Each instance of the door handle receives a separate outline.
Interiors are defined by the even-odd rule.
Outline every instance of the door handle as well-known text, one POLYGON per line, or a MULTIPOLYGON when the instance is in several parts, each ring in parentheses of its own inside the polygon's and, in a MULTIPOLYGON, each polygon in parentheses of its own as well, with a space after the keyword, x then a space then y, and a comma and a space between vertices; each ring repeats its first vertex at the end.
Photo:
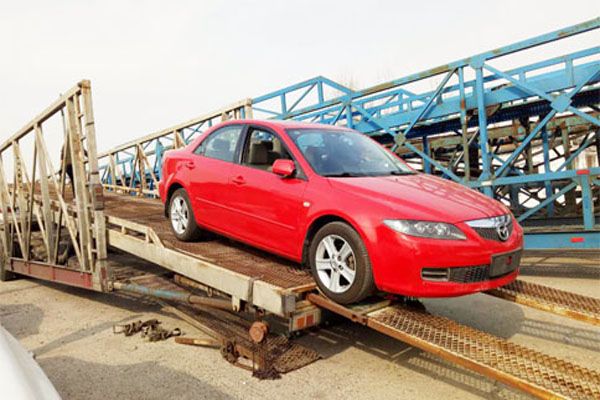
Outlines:
POLYGON ((189 169, 193 169, 195 167, 195 163, 192 161, 186 161, 184 164, 185 167, 189 169))
POLYGON ((238 176, 234 178, 233 177, 232 182, 237 185, 241 185, 245 184, 245 180, 243 176, 238 176))

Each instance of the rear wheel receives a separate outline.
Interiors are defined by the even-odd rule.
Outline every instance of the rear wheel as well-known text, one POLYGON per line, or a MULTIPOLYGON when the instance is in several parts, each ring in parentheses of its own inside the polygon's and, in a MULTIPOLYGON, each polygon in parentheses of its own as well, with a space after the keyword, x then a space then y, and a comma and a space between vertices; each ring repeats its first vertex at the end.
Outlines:
POLYGON ((347 304, 357 302, 370 295, 375 289, 372 273, 370 260, 365 246, 357 232, 347 224, 342 222, 333 222, 326 225, 319 230, 311 242, 309 250, 309 258, 312 274, 319 288, 327 297, 341 304, 347 304))
POLYGON ((200 239, 203 233, 196 223, 189 198, 183 187, 175 191, 171 197, 169 203, 168 214, 172 230, 177 239, 184 241, 192 241, 200 239))
POLYGON ((11 280, 16 279, 16 275, 11 272, 5 269, 8 267, 7 258, 2 257, 2 255, 0 255, 0 281, 7 281, 11 280))
POLYGON ((8 281, 13 280, 16 278, 14 274, 12 272, 8 271, 7 271, 2 267, 0 267, 0 282, 8 281))

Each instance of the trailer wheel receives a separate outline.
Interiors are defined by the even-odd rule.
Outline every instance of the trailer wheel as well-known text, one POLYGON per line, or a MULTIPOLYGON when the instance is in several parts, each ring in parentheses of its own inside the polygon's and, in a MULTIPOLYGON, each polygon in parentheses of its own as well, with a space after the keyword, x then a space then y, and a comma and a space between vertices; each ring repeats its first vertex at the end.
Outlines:
POLYGON ((200 239, 202 235, 202 230, 197 226, 189 198, 186 192, 182 187, 174 192, 169 201, 168 215, 170 222, 171 228, 174 234, 179 240, 187 242, 194 241, 200 239))
POLYGON ((0 266, 0 281, 3 282, 12 280, 16 279, 16 275, 11 272, 6 270, 5 266, 0 266))
POLYGON ((323 226, 312 239, 309 250, 309 261, 312 273, 318 287, 326 296, 340 304, 346 304, 358 302, 371 294, 375 289, 370 260, 365 246, 359 235, 352 227, 345 223, 336 221, 323 226))

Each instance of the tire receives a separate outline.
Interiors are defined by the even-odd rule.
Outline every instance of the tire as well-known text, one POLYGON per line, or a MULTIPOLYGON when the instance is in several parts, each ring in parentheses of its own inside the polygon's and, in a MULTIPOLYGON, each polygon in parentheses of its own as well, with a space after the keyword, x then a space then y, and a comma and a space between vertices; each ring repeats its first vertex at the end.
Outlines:
POLYGON ((171 229, 177 239, 185 242, 198 241, 202 236, 202 232, 195 220, 191 203, 187 194, 183 187, 175 191, 170 198, 169 201, 167 217, 169 218, 171 229))
POLYGON ((313 238, 309 247, 309 262, 312 274, 320 291, 333 301, 342 304, 348 304, 358 302, 372 294, 375 288, 371 264, 365 245, 357 232, 350 226, 343 222, 332 222, 322 227, 313 238))
POLYGON ((12 280, 16 279, 16 275, 11 272, 6 270, 6 266, 7 266, 4 262, 5 260, 0 255, 0 263, 3 263, 3 265, 0 265, 0 282, 3 282, 12 280))

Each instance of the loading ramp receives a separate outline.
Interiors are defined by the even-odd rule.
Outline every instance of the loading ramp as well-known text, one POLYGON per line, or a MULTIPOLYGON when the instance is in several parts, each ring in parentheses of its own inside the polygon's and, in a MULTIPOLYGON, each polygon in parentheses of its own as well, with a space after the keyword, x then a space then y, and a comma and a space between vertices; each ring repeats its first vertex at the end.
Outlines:
POLYGON ((492 378, 542 398, 600 399, 600 373, 513 343, 508 341, 458 323, 447 318, 430 314, 422 309, 400 304, 395 304, 389 301, 361 304, 349 307, 339 305, 320 295, 310 293, 307 299, 321 307, 396 339, 492 378))
POLYGON ((503 299, 534 308, 589 323, 600 327, 600 299, 593 298, 521 280, 517 280, 507 285, 487 292, 487 294, 503 299))

